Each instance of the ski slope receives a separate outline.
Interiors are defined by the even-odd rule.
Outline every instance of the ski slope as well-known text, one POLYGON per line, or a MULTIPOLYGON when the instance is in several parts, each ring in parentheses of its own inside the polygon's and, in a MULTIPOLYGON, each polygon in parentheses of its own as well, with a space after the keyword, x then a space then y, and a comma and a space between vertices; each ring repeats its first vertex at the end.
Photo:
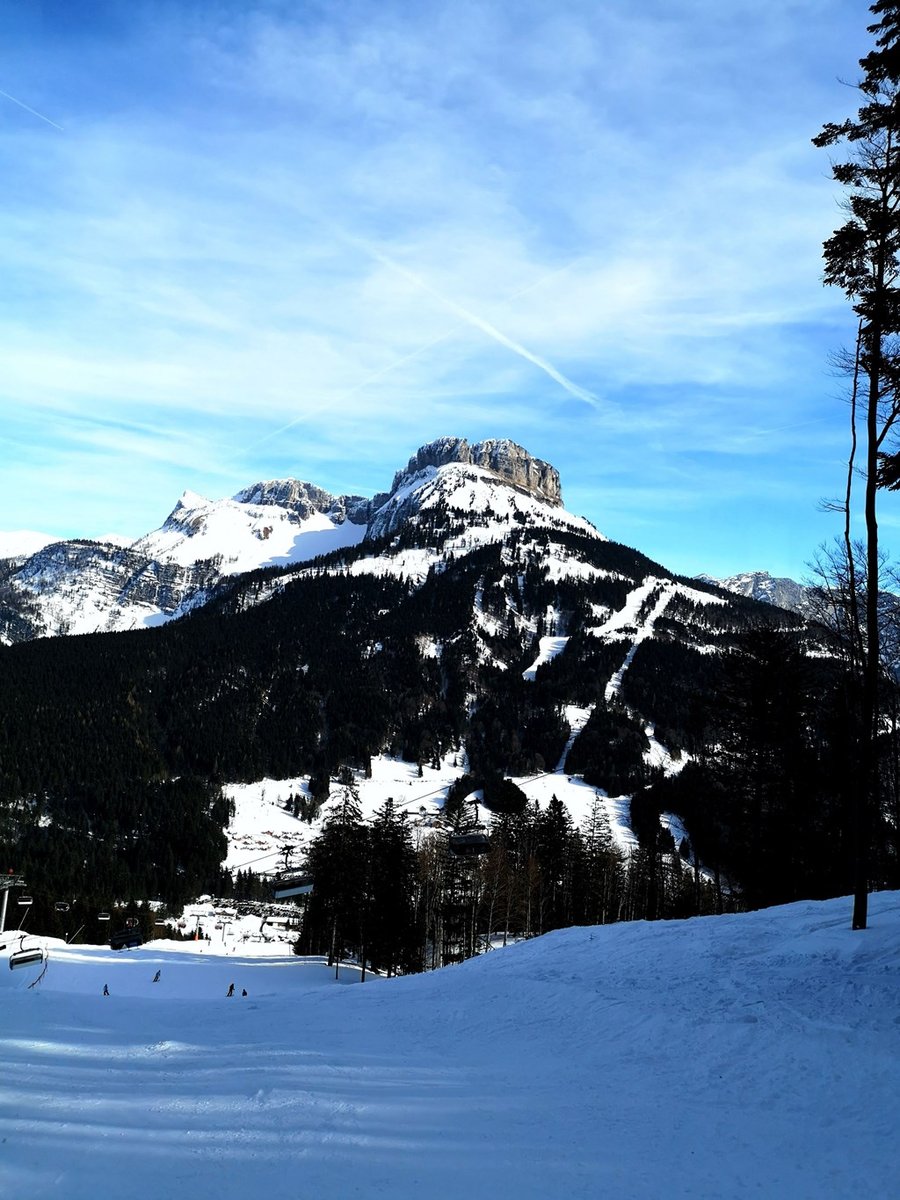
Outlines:
MULTIPOLYGON (((308 794, 308 775, 278 780, 267 778, 250 783, 225 783, 224 792, 236 809, 227 829, 228 849, 224 865, 231 871, 250 868, 257 873, 270 873, 281 864, 286 846, 292 847, 292 862, 299 863, 320 831, 329 808, 340 797, 341 789, 336 784, 318 819, 309 824, 285 810, 284 804, 294 794, 308 794)), ((355 780, 363 816, 369 820, 390 796, 424 837, 439 820, 447 790, 469 767, 464 754, 449 754, 437 768, 424 763, 420 777, 416 764, 386 755, 372 756, 370 778, 357 773, 355 780)), ((566 706, 566 718, 573 730, 555 771, 511 780, 544 809, 555 794, 565 805, 575 825, 585 826, 595 800, 600 800, 616 845, 626 853, 638 845, 630 824, 630 795, 608 797, 578 776, 565 774, 564 767, 568 751, 590 715, 590 709, 566 706)), ((489 826, 492 814, 479 804, 476 818, 489 826)))
POLYGON ((560 931, 429 975, 360 983, 353 968, 342 968, 340 983, 320 960, 216 954, 173 942, 120 952, 50 943, 46 973, 35 988, 36 967, 10 972, 0 952, 0 1089, 0 1195, 11 1198, 232 1200, 365 1197, 565 1200, 764 1197, 768 1200, 872 1200, 897 1196, 896 1103, 900 1088, 900 892, 872 896, 870 930, 851 933, 849 900, 804 903, 747 915, 560 931))

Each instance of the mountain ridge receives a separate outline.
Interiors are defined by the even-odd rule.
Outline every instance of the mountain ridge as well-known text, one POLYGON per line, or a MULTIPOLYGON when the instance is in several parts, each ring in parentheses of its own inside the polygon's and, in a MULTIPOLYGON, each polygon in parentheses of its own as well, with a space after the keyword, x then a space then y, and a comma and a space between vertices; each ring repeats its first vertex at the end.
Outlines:
POLYGON ((563 516, 558 471, 508 439, 493 439, 473 444, 462 438, 442 437, 421 447, 394 477, 391 489, 370 499, 356 495, 334 495, 314 484, 289 478, 260 481, 238 491, 233 497, 212 501, 186 490, 161 526, 127 545, 81 539, 30 541, 28 536, 0 535, 0 544, 19 551, 0 560, 0 642, 11 643, 32 637, 119 631, 166 623, 206 603, 231 577, 266 567, 290 567, 361 543, 391 536, 421 511, 443 503, 438 477, 456 467, 457 483, 478 482, 477 494, 465 497, 458 488, 450 503, 474 521, 478 505, 491 511, 491 499, 511 489, 529 502, 526 515, 513 503, 501 504, 510 520, 516 510, 520 521, 540 519, 543 509, 555 509, 554 522, 577 524, 582 519, 563 516))
POLYGON ((768 570, 752 570, 721 578, 716 578, 707 574, 701 574, 698 579, 722 588, 727 591, 798 613, 806 617, 814 616, 817 610, 812 594, 814 589, 791 578, 774 576, 768 570))

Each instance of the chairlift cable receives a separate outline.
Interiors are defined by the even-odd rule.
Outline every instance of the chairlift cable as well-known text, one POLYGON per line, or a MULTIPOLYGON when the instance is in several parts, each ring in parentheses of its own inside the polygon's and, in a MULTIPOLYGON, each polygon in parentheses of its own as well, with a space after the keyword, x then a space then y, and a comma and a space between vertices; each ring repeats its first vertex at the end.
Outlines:
MULTIPOLYGON (((417 802, 438 794, 446 790, 448 786, 453 786, 450 784, 432 790, 427 793, 421 794, 406 801, 399 801, 398 807, 406 807, 417 802)), ((563 772, 554 771, 543 772, 526 778, 515 785, 521 789, 531 784, 540 780, 551 776, 565 774, 563 772)))

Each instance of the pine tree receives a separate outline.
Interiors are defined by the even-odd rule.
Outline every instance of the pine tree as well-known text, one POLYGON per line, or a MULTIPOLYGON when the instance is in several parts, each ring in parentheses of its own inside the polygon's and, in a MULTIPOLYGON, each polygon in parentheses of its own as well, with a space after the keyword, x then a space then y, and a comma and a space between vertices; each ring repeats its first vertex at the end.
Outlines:
POLYGON ((823 148, 846 142, 851 150, 848 158, 832 165, 833 178, 850 192, 844 204, 849 218, 824 244, 825 283, 843 288, 859 319, 857 363, 863 386, 866 556, 866 640, 861 689, 861 715, 863 766, 860 794, 857 802, 853 929, 866 928, 872 817, 880 793, 877 748, 880 656, 878 618, 879 564, 877 497, 879 482, 892 485, 897 456, 882 461, 882 475, 879 481, 879 456, 900 412, 900 358, 896 339, 900 329, 900 22, 900 0, 877 0, 869 9, 879 20, 867 28, 875 37, 875 49, 859 61, 864 74, 857 86, 863 99, 856 117, 825 125, 813 144, 823 148))
POLYGON ((369 915, 367 937, 367 953, 375 970, 386 970, 388 976, 400 970, 407 972, 418 969, 415 900, 418 866, 411 832, 406 822, 406 812, 398 813, 392 798, 388 798, 375 815, 370 832, 369 845, 370 863, 368 873, 369 895, 369 915))
POLYGON ((540 865, 542 887, 540 933, 572 924, 572 902, 574 863, 574 833, 572 821, 564 804, 553 794, 546 809, 539 814, 536 823, 536 855, 540 865))
POLYGON ((616 918, 622 871, 622 854, 615 848, 608 817, 598 792, 592 802, 592 806, 583 830, 581 842, 582 852, 580 867, 583 919, 586 924, 604 924, 616 918))
POLYGON ((300 941, 302 951, 308 953, 327 953, 329 965, 337 966, 349 950, 359 950, 365 941, 369 858, 367 829, 362 822, 358 795, 354 784, 350 783, 342 787, 338 798, 327 815, 322 831, 309 850, 308 864, 314 880, 300 941))

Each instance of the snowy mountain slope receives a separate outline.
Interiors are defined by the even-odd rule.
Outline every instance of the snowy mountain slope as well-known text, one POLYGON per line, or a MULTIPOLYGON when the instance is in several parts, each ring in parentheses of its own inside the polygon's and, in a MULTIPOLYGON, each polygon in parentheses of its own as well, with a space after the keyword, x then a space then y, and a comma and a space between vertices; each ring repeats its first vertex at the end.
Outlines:
POLYGON ((212 501, 186 491, 162 526, 124 548, 120 544, 76 541, 42 545, 23 558, 31 543, 21 535, 1 535, 18 556, 0 556, 0 641, 10 643, 30 637, 131 629, 165 622, 206 603, 229 578, 268 567, 285 568, 365 542, 376 543, 418 527, 417 552, 361 558, 353 570, 425 575, 435 560, 504 538, 512 528, 545 527, 599 536, 589 523, 563 511, 557 471, 506 439, 470 444, 461 438, 442 438, 420 449, 404 470, 396 473, 391 491, 375 497, 334 496, 314 485, 291 479, 263 481, 240 491, 233 498, 212 501))
MULTIPOLYGON (((416 769, 457 759, 478 778, 548 779, 579 825, 599 792, 617 844, 634 846, 628 805, 634 792, 681 769, 692 746, 705 744, 714 674, 692 699, 699 654, 715 659, 749 623, 777 627, 785 614, 682 581, 630 548, 617 545, 565 510, 554 478, 503 443, 505 475, 481 462, 444 461, 453 451, 444 441, 433 451, 426 447, 371 510, 390 514, 387 535, 345 546, 310 568, 298 563, 275 573, 225 576, 220 558, 192 562, 198 547, 263 554, 310 536, 310 524, 343 515, 333 531, 364 528, 332 499, 289 481, 260 484, 237 500, 212 503, 186 496, 161 531, 143 540, 145 553, 84 543, 56 543, 17 569, 6 585, 31 599, 44 630, 58 632, 154 623, 194 607, 194 619, 172 632, 105 645, 101 658, 85 644, 86 665, 73 670, 66 650, 65 689, 57 682, 51 703, 74 715, 70 726, 53 729, 58 761, 77 779, 120 756, 147 778, 192 776, 230 780, 299 779, 400 760, 416 769), (525 485, 536 475, 544 500, 525 485), (94 588, 83 590, 87 571, 94 572, 94 588), (124 730, 112 746, 108 729, 124 730)), ((59 673, 24 652, 10 657, 0 697, 9 742, 20 747, 30 792, 47 795, 48 821, 61 820, 68 802, 58 774, 43 765, 41 729, 26 717, 22 696, 43 712, 42 678, 59 673)), ((501 464, 490 444, 476 449, 479 459, 501 464)), ((21 771, 8 786, 21 789, 21 771)))
POLYGON ((206 592, 220 580, 215 563, 197 563, 188 568, 173 567, 117 545, 72 540, 52 543, 22 562, 0 563, 0 641, 13 642, 29 638, 116 631, 157 624, 189 610, 195 604, 202 603, 206 592))
MULTIPOLYGON (((7 640, 25 642, 37 632, 82 632, 158 623, 147 635, 78 640, 78 645, 9 646, 0 678, 0 728, 16 755, 0 761, 0 786, 10 798, 25 855, 40 876, 39 830, 55 829, 71 863, 82 864, 70 810, 90 821, 96 795, 120 796, 122 779, 131 780, 106 852, 110 879, 121 871, 132 830, 165 810, 172 780, 195 781, 258 809, 243 830, 247 843, 228 853, 228 867, 246 866, 257 856, 276 860, 284 844, 306 844, 318 828, 263 808, 260 780, 283 804, 294 790, 352 773, 375 808, 389 796, 419 798, 419 776, 437 770, 439 798, 465 772, 481 787, 506 777, 544 808, 555 794, 580 827, 598 795, 615 844, 627 851, 662 827, 708 841, 696 857, 731 880, 732 862, 712 839, 718 791, 704 780, 692 791, 652 792, 717 754, 723 740, 718 692, 739 674, 747 636, 762 631, 783 639, 775 669, 796 640, 808 637, 803 621, 775 608, 679 577, 564 510, 556 472, 509 442, 467 444, 446 438, 420 450, 387 493, 370 501, 333 497, 293 480, 262 483, 225 502, 185 496, 161 529, 127 549, 91 543, 57 543, 0 576, 0 604, 14 597, 19 628, 7 617, 7 640), (295 558, 321 535, 333 548, 326 558, 241 574, 240 566, 295 558), (192 619, 172 625, 171 617, 189 610, 192 619)), ((204 836, 198 890, 209 890, 208 861, 221 862, 222 814, 197 794, 194 821, 204 836)), ((155 834, 140 879, 172 878, 165 843, 155 834)), ((139 895, 162 894, 163 886, 141 881, 139 895)), ((777 884, 786 889, 797 872, 786 869, 777 884)))
POLYGON ((369 531, 371 540, 389 537, 413 517, 425 522, 432 511, 443 512, 445 522, 458 525, 461 520, 485 527, 501 527, 514 520, 524 524, 534 522, 552 528, 572 528, 597 536, 591 523, 561 511, 562 501, 558 475, 554 468, 507 440, 487 441, 471 447, 461 439, 442 439, 418 450, 403 472, 397 472, 389 494, 375 497, 369 531))
MULTIPOLYGON (((130 544, 76 541, 50 542, 28 555, 0 560, 0 642, 17 642, 31 637, 120 631, 165 623, 207 602, 223 581, 236 574, 269 566, 287 566, 358 543, 365 535, 369 502, 357 497, 334 497, 314 486, 285 479, 256 484, 229 500, 210 501, 186 491, 162 527, 130 544)), ((28 544, 13 538, 9 546, 28 544)))
POLYGON ((849 931, 849 900, 803 903, 746 915, 563 930, 429 975, 341 986, 355 977, 346 966, 337 985, 319 961, 218 954, 163 942, 124 953, 50 943, 47 972, 33 989, 36 970, 8 971, 0 956, 1 1036, 5 1087, 15 1101, 0 1118, 0 1192, 32 1200, 188 1196, 200 1200, 376 1197, 486 1200, 490 1197, 649 1200, 771 1200, 884 1198, 896 1195, 895 1102, 900 1090, 900 1027, 896 1021, 900 895, 882 892, 871 897, 871 928, 864 934, 849 931))
POLYGON ((291 565, 359 542, 366 536, 366 520, 356 520, 361 506, 364 517, 369 507, 361 498, 333 497, 309 485, 287 480, 260 483, 228 500, 211 501, 186 491, 161 528, 135 541, 131 550, 156 561, 186 567, 205 560, 217 559, 221 575, 233 575, 263 567, 291 565))
MULTIPOLYGON (((234 816, 228 825, 228 853, 223 865, 230 871, 252 869, 255 874, 272 875, 283 866, 287 847, 292 863, 301 862, 321 830, 330 805, 325 804, 318 819, 308 822, 292 815, 289 802, 294 796, 309 796, 308 775, 279 780, 268 778, 252 783, 226 783, 225 793, 234 806, 234 816)), ((450 755, 436 766, 423 763, 420 776, 417 764, 383 755, 372 758, 369 775, 357 773, 354 780, 363 817, 369 821, 390 795, 398 812, 405 813, 410 824, 424 836, 435 827, 443 827, 442 811, 448 788, 462 777, 468 766, 464 755, 450 755)), ((568 776, 560 764, 557 769, 534 776, 515 776, 511 781, 543 810, 554 795, 561 800, 576 826, 585 826, 595 800, 599 801, 616 846, 626 854, 637 845, 629 820, 628 796, 606 797, 578 776, 568 776)), ((488 828, 492 814, 478 802, 472 816, 488 828)), ((336 802, 341 789, 335 784, 332 792, 336 802)), ((572 724, 577 727, 577 715, 572 713, 572 724)), ((482 793, 473 792, 477 803, 482 793)))
MULTIPOLYGON (((427 467, 411 477, 404 476, 396 490, 372 515, 369 539, 377 545, 376 552, 355 556, 349 569, 354 574, 388 574, 423 580, 429 571, 450 557, 460 557, 482 547, 506 542, 515 531, 534 529, 575 533, 594 539, 606 540, 589 522, 543 500, 508 485, 483 468, 469 464, 451 463, 437 468, 427 467), (388 546, 382 542, 398 534, 388 546)), ((567 574, 571 565, 568 560, 562 570, 567 574)))

